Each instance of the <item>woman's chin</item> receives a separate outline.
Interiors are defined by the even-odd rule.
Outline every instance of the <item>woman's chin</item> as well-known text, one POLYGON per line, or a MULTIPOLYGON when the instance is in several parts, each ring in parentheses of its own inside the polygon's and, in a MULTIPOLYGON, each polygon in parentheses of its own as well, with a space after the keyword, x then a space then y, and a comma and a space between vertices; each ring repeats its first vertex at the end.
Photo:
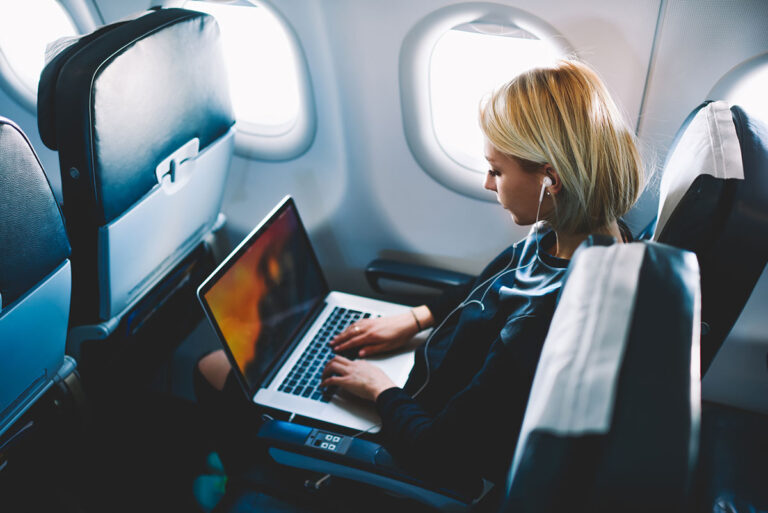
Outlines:
POLYGON ((534 224, 535 223, 535 219, 526 218, 528 217, 524 218, 519 217, 512 212, 509 212, 510 217, 516 225, 521 226, 529 226, 534 224))

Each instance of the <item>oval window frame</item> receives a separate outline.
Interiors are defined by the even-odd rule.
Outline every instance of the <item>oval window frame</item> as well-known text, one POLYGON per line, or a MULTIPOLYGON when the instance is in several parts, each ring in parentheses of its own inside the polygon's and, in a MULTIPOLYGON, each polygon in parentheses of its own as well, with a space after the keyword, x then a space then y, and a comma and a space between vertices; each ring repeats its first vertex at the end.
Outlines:
MULTIPOLYGON (((281 126, 261 125, 255 122, 237 119, 236 112, 235 151, 236 155, 249 159, 268 161, 286 161, 301 157, 311 146, 315 137, 317 125, 317 117, 313 89, 306 55, 295 30, 282 13, 267 0, 244 0, 240 3, 265 9, 276 18, 285 32, 290 46, 295 56, 295 70, 298 81, 299 95, 298 115, 295 121, 281 126)), ((186 0, 165 2, 166 6, 184 7, 186 0)), ((223 2, 204 0, 214 4, 223 2)))
POLYGON ((561 34, 545 21, 526 11, 510 6, 486 2, 451 5, 432 12, 420 20, 407 34, 402 45, 399 60, 399 79, 404 130, 408 147, 421 168, 439 183, 460 194, 489 202, 496 202, 495 194, 477 186, 483 172, 464 166, 452 158, 441 146, 435 134, 431 110, 429 79, 431 54, 437 42, 444 33, 462 24, 484 21, 502 24, 515 25, 541 39, 546 39, 564 55, 575 55, 573 48, 561 34))
MULTIPOLYGON (((36 115, 37 111, 37 91, 29 89, 27 85, 20 77, 6 57, 4 53, 0 48, 0 88, 14 101, 30 112, 36 115)), ((55 0, 69 18, 75 28, 79 32, 78 36, 89 33, 98 27, 97 13, 83 0, 55 0)))

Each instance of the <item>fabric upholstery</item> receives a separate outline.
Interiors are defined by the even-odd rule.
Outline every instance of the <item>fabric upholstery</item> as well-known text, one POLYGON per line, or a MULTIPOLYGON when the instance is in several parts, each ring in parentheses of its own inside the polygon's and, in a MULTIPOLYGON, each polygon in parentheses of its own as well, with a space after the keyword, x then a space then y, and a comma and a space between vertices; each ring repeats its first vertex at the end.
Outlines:
POLYGON ((2 306, 8 306, 54 270, 69 256, 70 248, 60 211, 42 167, 27 138, 13 122, 0 117, 0 217, 0 293, 2 297, 2 306))
POLYGON ((744 173, 739 142, 729 107, 725 102, 705 103, 695 110, 682 129, 666 163, 661 185, 661 196, 665 201, 660 201, 657 226, 657 233, 663 232, 668 219, 685 193, 689 190, 692 183, 700 176, 710 176, 720 180, 744 180, 744 173))
POLYGON ((699 286, 698 267, 694 254, 656 243, 633 243, 599 247, 593 239, 576 252, 541 356, 510 474, 509 491, 504 511, 540 512, 559 511, 683 511, 692 474, 698 433, 700 395, 698 366, 699 286))
POLYGON ((50 386, 65 362, 64 350, 68 324, 71 284, 69 256, 70 248, 59 208, 42 167, 26 136, 13 122, 0 117, 0 299, 0 412, 0 436, 7 432, 50 386))
POLYGON ((723 102, 705 103, 695 110, 681 128, 664 170, 659 208, 659 222, 654 233, 654 240, 695 252, 701 268, 702 305, 702 372, 706 371, 740 314, 768 260, 768 127, 737 106, 730 107, 723 102))

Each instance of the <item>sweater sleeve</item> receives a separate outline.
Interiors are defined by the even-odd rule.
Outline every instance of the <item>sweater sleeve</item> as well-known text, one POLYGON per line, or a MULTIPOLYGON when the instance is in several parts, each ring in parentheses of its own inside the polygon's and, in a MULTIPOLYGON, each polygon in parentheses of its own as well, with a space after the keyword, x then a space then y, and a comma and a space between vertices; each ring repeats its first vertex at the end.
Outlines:
POLYGON ((465 285, 457 285, 447 289, 439 296, 426 304, 433 316, 436 325, 443 321, 448 314, 471 292, 472 282, 465 285))
POLYGON ((511 460, 524 413, 538 358, 546 331, 546 322, 543 333, 538 318, 528 316, 516 320, 513 327, 509 324, 493 344, 482 367, 465 388, 449 399, 439 411, 431 414, 401 389, 391 388, 381 393, 376 403, 383 422, 382 433, 385 445, 400 462, 444 480, 454 481, 485 477, 495 481, 502 479, 511 460), (514 340, 506 338, 513 335, 514 340))

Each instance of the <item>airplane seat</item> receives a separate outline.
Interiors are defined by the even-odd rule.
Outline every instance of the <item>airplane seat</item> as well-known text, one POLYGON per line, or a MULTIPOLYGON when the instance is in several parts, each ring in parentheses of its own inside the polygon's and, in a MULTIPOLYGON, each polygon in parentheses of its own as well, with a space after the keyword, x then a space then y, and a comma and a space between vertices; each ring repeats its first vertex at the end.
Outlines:
MULTIPOLYGON (((71 280, 70 247, 60 210, 44 171, 28 139, 18 126, 8 119, 0 117, 0 254, 0 380, 0 494, 6 507, 12 505, 18 489, 16 478, 24 474, 33 461, 49 468, 55 459, 50 452, 39 450, 52 429, 60 439, 65 426, 75 429, 76 423, 63 423, 74 420, 84 407, 74 359, 64 354, 70 306, 71 280)), ((34 471, 34 481, 41 484, 46 469, 39 465, 34 471)))
MULTIPOLYGON (((768 127, 745 109, 719 101, 703 103, 690 114, 676 136, 664 169, 655 239, 693 251, 697 254, 701 269, 702 307, 702 376, 706 372, 717 355, 728 349, 726 340, 751 296, 768 260, 768 127)), ((761 470, 764 463, 766 415, 722 404, 716 399, 703 402, 702 431, 695 489, 698 511, 750 511, 764 509, 768 502, 761 470)), ((745 373, 740 360, 719 360, 720 369, 737 376, 745 373)), ((749 387, 756 382, 745 379, 749 387)), ((723 386, 722 375, 721 381, 713 386, 723 386)))
POLYGON ((717 101, 706 102, 694 109, 678 131, 664 166, 657 219, 652 239, 697 253, 701 272, 702 304, 701 367, 704 375, 744 307, 768 260, 768 128, 741 108, 717 101))
MULTIPOLYGON (((324 472, 339 480, 344 507, 334 502, 334 509, 384 511, 418 506, 414 510, 447 511, 582 511, 685 511, 697 450, 700 407, 699 344, 699 274, 694 254, 651 241, 616 245, 608 237, 590 237, 575 254, 538 365, 512 466, 507 499, 501 489, 479 496, 467 490, 449 489, 399 466, 384 447, 368 439, 364 440, 339 432, 273 419, 264 421, 257 436, 271 458, 282 466, 314 473, 308 482, 321 483, 324 472), (387 492, 376 496, 367 491, 357 498, 346 491, 349 480, 387 492), (313 442, 326 436, 339 437, 334 450, 320 448, 313 442), (393 507, 392 496, 400 497, 401 505, 393 507)), ((228 495, 243 496, 247 487, 228 490, 228 495)), ((325 491, 319 497, 328 499, 333 493, 325 491)), ((231 497, 227 504, 243 504, 231 497)), ((446 446, 445 458, 450 460, 450 448, 446 446)))
MULTIPOLYGON (((72 247, 72 327, 66 350, 78 359, 85 375, 123 352, 141 337, 142 330, 163 325, 181 340, 202 316, 194 297, 195 288, 213 267, 210 243, 213 233, 225 223, 220 208, 233 146, 234 120, 220 44, 219 30, 213 16, 183 9, 159 9, 130 20, 107 25, 61 49, 47 64, 41 75, 38 96, 38 126, 43 143, 58 151, 62 181, 63 211, 72 247), (176 299, 182 295, 189 306, 183 309, 176 299)), ((144 339, 169 339, 168 331, 144 339)))
POLYGON ((700 419, 699 331, 700 297, 698 264, 693 254, 667 245, 650 242, 606 245, 606 237, 590 237, 574 255, 539 361, 509 476, 506 500, 501 510, 532 512, 585 511, 594 512, 687 511, 690 504, 698 450, 700 419))

